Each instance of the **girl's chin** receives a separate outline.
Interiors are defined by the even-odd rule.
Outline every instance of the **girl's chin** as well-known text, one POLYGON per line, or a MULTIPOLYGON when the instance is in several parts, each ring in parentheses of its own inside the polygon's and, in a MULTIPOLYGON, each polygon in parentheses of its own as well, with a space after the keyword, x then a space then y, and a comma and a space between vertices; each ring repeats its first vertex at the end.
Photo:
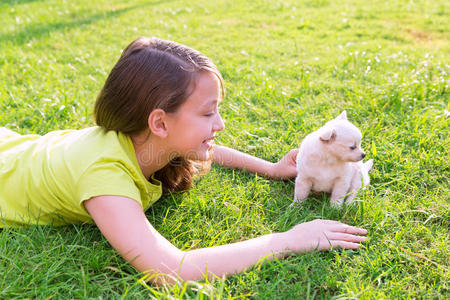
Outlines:
POLYGON ((212 158, 212 152, 213 154, 212 147, 209 148, 209 149, 203 152, 203 151, 199 154, 197 160, 204 161, 206 161, 212 158))
POLYGON ((191 160, 206 161, 212 158, 213 148, 211 144, 208 148, 202 146, 202 149, 195 153, 191 153, 184 158, 191 160))

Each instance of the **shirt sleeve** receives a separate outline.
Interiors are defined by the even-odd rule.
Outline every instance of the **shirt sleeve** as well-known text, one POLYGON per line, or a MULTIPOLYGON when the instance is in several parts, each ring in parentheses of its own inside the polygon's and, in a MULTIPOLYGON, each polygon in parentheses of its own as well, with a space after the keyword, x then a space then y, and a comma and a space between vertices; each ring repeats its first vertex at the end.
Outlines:
POLYGON ((138 202, 142 207, 142 202, 139 190, 134 181, 124 166, 117 162, 106 162, 104 163, 96 163, 87 168, 78 181, 76 189, 76 198, 83 210, 86 211, 84 207, 83 202, 97 196, 108 195, 120 196, 130 198, 138 202))

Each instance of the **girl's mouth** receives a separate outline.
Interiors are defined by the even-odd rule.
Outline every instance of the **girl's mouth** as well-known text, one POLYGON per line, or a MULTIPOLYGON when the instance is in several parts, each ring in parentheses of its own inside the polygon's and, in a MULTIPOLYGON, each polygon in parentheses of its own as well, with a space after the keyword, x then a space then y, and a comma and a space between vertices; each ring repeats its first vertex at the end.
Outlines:
POLYGON ((213 141, 214 141, 214 137, 204 140, 202 144, 206 147, 208 148, 212 147, 213 141))

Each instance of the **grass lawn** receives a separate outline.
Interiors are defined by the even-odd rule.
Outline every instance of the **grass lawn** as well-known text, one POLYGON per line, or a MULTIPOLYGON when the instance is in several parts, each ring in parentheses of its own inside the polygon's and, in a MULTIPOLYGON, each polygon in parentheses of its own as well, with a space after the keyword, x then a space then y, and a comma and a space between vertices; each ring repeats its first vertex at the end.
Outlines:
POLYGON ((274 162, 296 147, 305 136, 345 109, 350 119, 361 128, 367 157, 375 160, 371 185, 360 198, 357 206, 338 210, 330 207, 327 195, 311 195, 305 203, 295 209, 289 208, 294 190, 294 181, 274 181, 245 172, 213 167, 210 173, 200 178, 189 192, 164 197, 146 212, 149 220, 164 236, 182 250, 229 243, 271 232, 287 230, 296 224, 318 218, 334 219, 369 229, 369 239, 359 251, 335 251, 292 256, 283 260, 262 263, 240 274, 212 281, 158 288, 141 284, 140 277, 111 247, 94 226, 78 225, 59 227, 6 228, 0 234, 0 298, 76 299, 95 298, 188 298, 329 299, 396 299, 449 299, 449 162, 450 2, 445 0, 423 1, 418 0, 366 1, 348 0, 266 1, 135 1, 1 0, 0 5, 0 125, 23 134, 92 126, 93 103, 108 73, 119 57, 122 49, 138 36, 157 36, 189 45, 212 58, 222 72, 226 82, 227 96, 220 109, 227 129, 219 134, 217 142, 274 162))

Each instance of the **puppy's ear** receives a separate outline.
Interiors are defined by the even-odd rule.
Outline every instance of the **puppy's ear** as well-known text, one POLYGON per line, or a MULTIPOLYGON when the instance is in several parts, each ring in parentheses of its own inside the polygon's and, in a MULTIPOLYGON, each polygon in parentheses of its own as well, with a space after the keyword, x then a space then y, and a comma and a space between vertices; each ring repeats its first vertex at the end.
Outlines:
POLYGON ((322 131, 320 135, 320 139, 322 142, 329 143, 333 141, 336 137, 336 131, 334 128, 330 128, 322 131))
POLYGON ((339 115, 339 116, 334 119, 336 120, 347 120, 347 114, 345 110, 339 115))

